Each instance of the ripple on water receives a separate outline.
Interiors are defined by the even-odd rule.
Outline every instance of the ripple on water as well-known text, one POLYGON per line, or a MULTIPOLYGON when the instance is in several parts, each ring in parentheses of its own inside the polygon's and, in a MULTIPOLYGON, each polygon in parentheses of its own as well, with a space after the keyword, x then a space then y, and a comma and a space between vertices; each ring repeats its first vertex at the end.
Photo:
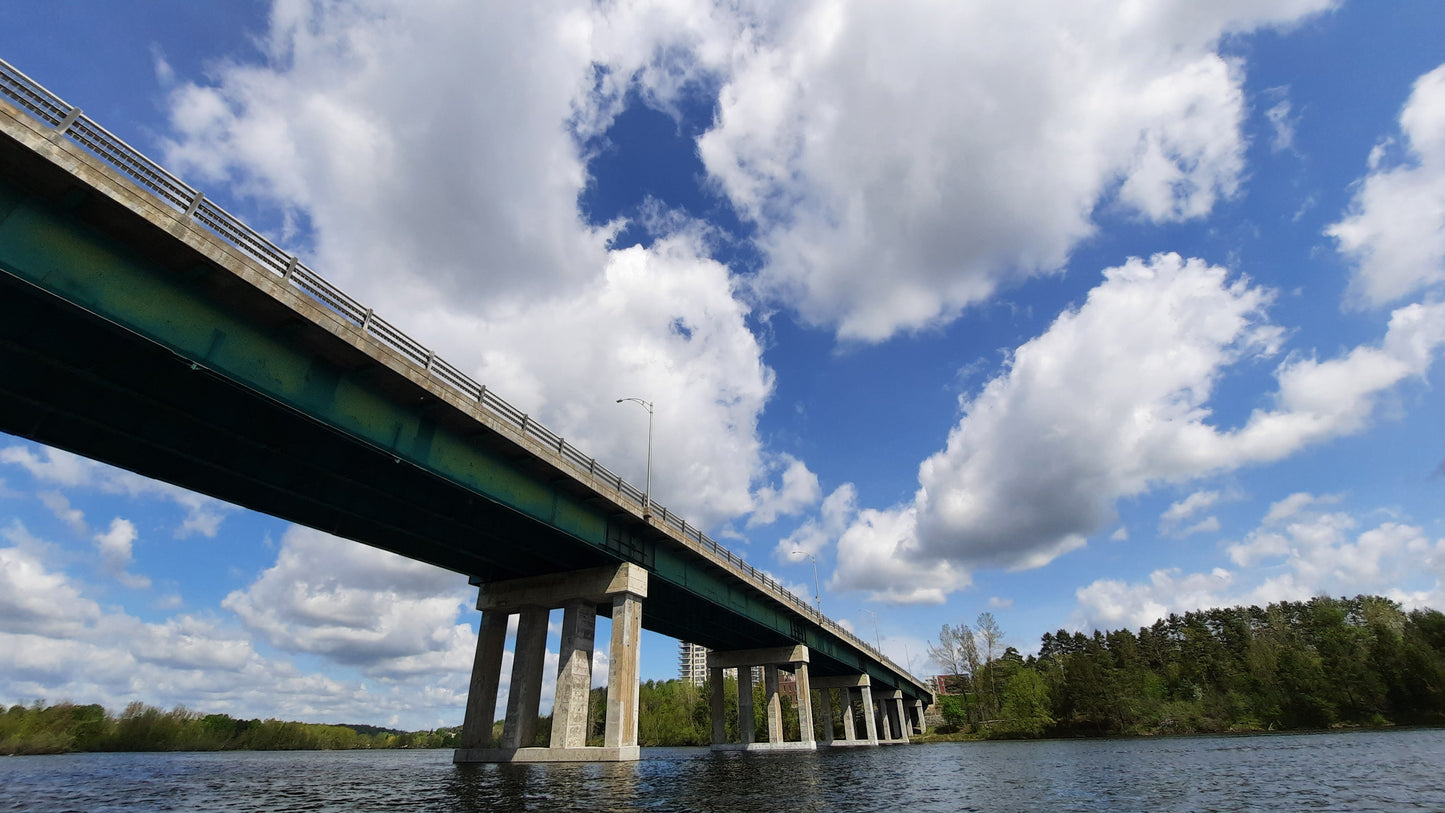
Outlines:
POLYGON ((632 764, 453 766, 448 751, 309 752, 178 754, 91 754, 0 759, 0 811, 241 810, 349 811, 434 810, 481 811, 758 811, 993 811, 1268 811, 1295 809, 1348 811, 1445 810, 1445 730, 1397 731, 1133 740, 966 743, 824 751, 813 754, 712 754, 702 749, 646 749, 644 761, 632 764))

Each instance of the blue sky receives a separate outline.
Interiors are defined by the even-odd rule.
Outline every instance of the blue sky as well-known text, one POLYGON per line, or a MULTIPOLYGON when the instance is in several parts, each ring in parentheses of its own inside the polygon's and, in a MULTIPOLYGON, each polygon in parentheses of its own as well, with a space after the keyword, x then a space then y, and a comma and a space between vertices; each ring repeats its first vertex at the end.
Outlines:
MULTIPOLYGON (((780 7, 667 0, 530 4, 366 3, 1 3, 0 56, 303 257, 336 284, 636 483, 644 479, 646 416, 618 396, 657 402, 653 496, 809 598, 816 555, 824 610, 923 675, 938 628, 994 612, 1012 645, 1029 652, 1045 630, 1138 627, 1168 612, 1332 594, 1382 593, 1411 606, 1445 607, 1445 403, 1437 390, 1445 323, 1445 12, 1434 2, 1378 4, 1291 0, 1238 4, 1029 2, 1012 4, 803 2, 780 7)), ((429 727, 460 722, 476 621, 466 580, 9 437, 0 440, 0 702, 138 700, 235 714, 429 727)), ((644 642, 644 677, 674 674, 675 643, 653 635, 644 642)))

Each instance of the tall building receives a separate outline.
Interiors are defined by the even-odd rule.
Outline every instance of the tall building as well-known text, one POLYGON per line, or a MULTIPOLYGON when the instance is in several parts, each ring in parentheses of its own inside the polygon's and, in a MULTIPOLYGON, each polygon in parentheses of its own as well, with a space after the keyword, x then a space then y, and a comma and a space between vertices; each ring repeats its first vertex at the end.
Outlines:
POLYGON ((702 646, 683 641, 679 646, 679 678, 696 686, 703 686, 707 680, 707 658, 708 650, 702 646))

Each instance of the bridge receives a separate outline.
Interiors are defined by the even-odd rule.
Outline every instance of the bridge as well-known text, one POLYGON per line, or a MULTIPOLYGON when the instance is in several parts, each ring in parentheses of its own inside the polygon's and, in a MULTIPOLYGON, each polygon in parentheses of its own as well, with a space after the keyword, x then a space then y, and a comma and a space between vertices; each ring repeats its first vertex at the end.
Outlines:
POLYGON ((608 761, 637 759, 638 635, 643 628, 708 647, 714 749, 772 750, 906 742, 933 696, 925 683, 627 482, 328 282, 302 262, 8 64, 0 60, 0 382, 0 430, 465 575, 478 587, 479 635, 458 761, 608 761), (596 615, 612 618, 604 746, 585 745, 596 615), (549 612, 564 611, 551 744, 534 746, 549 612), (492 740, 508 620, 519 616, 502 737, 492 740), (725 726, 724 670, 738 670, 740 741, 731 742, 725 726), (752 667, 763 667, 768 739, 753 742, 752 667), (801 721, 795 733, 782 730, 779 674, 792 673, 801 721))

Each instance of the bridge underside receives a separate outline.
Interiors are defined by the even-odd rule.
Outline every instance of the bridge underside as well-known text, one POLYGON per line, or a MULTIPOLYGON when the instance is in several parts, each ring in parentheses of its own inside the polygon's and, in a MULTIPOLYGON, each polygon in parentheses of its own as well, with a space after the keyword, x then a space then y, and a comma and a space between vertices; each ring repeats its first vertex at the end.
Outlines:
POLYGON ((887 685, 898 676, 843 640, 704 557, 483 423, 401 365, 381 361, 361 333, 324 325, 338 321, 332 313, 273 280, 252 278, 222 243, 181 220, 147 215, 142 195, 74 154, 45 157, 10 133, 17 125, 7 122, 0 149, 0 430, 92 458, 242 506, 490 582, 632 562, 648 569, 653 578, 640 623, 647 629, 723 651, 807 644, 815 675, 866 673, 887 685))

